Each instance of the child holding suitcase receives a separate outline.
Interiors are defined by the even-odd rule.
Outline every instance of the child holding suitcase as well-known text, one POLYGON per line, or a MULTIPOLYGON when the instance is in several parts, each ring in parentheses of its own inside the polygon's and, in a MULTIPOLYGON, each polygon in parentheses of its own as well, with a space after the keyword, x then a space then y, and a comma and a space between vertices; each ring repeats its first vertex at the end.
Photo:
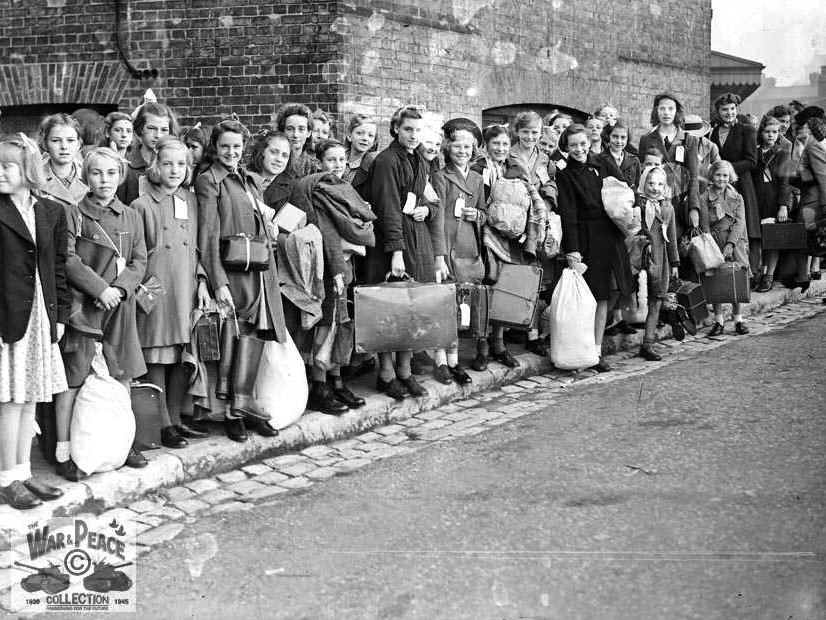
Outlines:
MULTIPOLYGON (((749 268, 749 248, 746 233, 746 216, 743 198, 733 186, 737 176, 731 163, 720 159, 710 167, 711 184, 701 196, 701 209, 707 210, 710 231, 727 261, 735 261, 745 268, 749 268)), ((722 309, 722 304, 714 304, 715 322, 707 336, 712 337, 723 333, 725 319, 722 309)), ((735 333, 742 335, 749 333, 742 316, 740 303, 732 303, 732 311, 735 324, 735 333)))

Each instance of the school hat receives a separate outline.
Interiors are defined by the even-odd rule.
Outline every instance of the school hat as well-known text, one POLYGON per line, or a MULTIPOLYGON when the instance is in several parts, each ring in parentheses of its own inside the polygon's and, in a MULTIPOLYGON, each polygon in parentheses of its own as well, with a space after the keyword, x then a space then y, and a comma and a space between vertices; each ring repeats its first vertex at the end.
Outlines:
POLYGON ((698 137, 702 137, 708 134, 711 129, 710 123, 702 119, 699 115, 691 114, 686 114, 684 117, 684 123, 683 128, 686 133, 698 137))
POLYGON ((818 106, 807 106, 797 113, 794 117, 794 121, 798 126, 802 126, 809 118, 826 118, 826 113, 824 113, 824 109, 818 106))
POLYGON ((462 129, 470 131, 477 140, 477 144, 480 148, 484 145, 484 140, 482 132, 478 125, 470 119, 462 117, 459 117, 449 120, 443 125, 442 130, 445 135, 457 130, 462 129))

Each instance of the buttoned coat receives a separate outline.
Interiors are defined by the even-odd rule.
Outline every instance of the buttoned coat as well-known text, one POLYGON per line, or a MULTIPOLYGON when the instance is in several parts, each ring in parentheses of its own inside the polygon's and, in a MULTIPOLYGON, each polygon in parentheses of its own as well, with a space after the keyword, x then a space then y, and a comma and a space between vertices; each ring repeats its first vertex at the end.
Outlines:
POLYGON ((456 276, 453 257, 466 258, 481 257, 482 241, 482 228, 486 220, 486 213, 484 193, 484 182, 482 176, 474 170, 469 170, 466 178, 453 163, 448 163, 433 176, 432 183, 438 195, 444 211, 444 231, 446 252, 445 257, 451 275, 456 276), (477 209, 477 217, 475 221, 469 221, 463 217, 457 218, 454 214, 455 203, 461 196, 466 206, 477 209))
POLYGON ((757 199, 752 180, 751 172, 756 165, 757 154, 756 131, 749 125, 735 123, 730 129, 724 144, 721 144, 719 135, 720 129, 719 125, 714 128, 710 136, 711 141, 718 145, 721 159, 730 162, 738 176, 738 181, 733 184, 743 198, 746 218, 747 233, 749 238, 761 238, 760 220, 757 203, 757 199))
MULTIPOLYGON (((135 210, 124 205, 116 198, 107 207, 101 207, 88 195, 78 205, 66 207, 67 231, 67 250, 66 273, 70 285, 96 300, 108 286, 120 289, 123 296, 119 306, 105 314, 103 348, 111 376, 120 379, 131 379, 146 373, 146 369, 137 330, 135 295, 138 285, 143 281, 146 269, 146 250, 142 220, 135 210), (76 239, 79 235, 100 244, 113 245, 125 263, 124 268, 111 284, 82 262, 75 250, 76 239)), ((76 350, 63 351, 69 387, 78 387, 89 373, 94 355, 95 341, 75 334, 76 350)), ((73 332, 70 326, 67 331, 73 332)))
POLYGON ((201 262, 213 291, 223 286, 227 286, 231 295, 239 318, 255 325, 264 322, 271 326, 274 338, 283 343, 287 336, 275 256, 270 246, 269 252, 269 269, 262 272, 226 271, 220 259, 220 239, 225 236, 243 233, 250 235, 266 235, 266 229, 260 212, 249 198, 260 200, 261 196, 254 177, 241 168, 236 171, 231 171, 217 161, 196 178, 195 191, 198 201, 198 234, 201 262), (265 306, 260 305, 262 280, 265 287, 265 306), (266 321, 259 321, 259 311, 267 312, 266 321))
POLYGON ((197 247, 198 205, 194 194, 180 187, 173 195, 164 194, 155 184, 148 184, 147 191, 130 205, 140 216, 143 222, 147 256, 146 280, 153 275, 159 279, 165 292, 148 315, 138 308, 138 330, 142 346, 147 348, 189 343, 191 331, 191 314, 196 304, 197 276, 200 270, 197 247), (184 213, 180 206, 176 215, 175 199, 186 205, 184 213))
POLYGON ((614 157, 606 147, 596 158, 604 160, 607 170, 608 176, 613 176, 629 185, 632 189, 636 189, 641 172, 641 165, 639 159, 634 155, 627 151, 623 151, 622 162, 618 165, 614 157))
POLYGON ((826 216, 826 152, 822 144, 810 137, 805 146, 799 163, 800 187, 800 209, 799 220, 809 224, 826 216))
POLYGON ((789 155, 779 144, 775 144, 772 148, 765 152, 758 147, 756 166, 750 173, 755 191, 760 219, 777 217, 779 206, 784 205, 790 209, 792 205, 792 196, 788 176, 791 165, 789 155))
POLYGON ((150 162, 147 162, 142 156, 140 147, 137 145, 126 154, 127 164, 126 174, 124 179, 118 188, 117 193, 117 198, 124 204, 128 205, 138 198, 140 193, 140 181, 141 177, 145 176, 150 162))
POLYGON ((50 163, 47 159, 43 164, 42 168, 44 177, 44 183, 41 187, 41 193, 64 205, 74 204, 78 204, 88 192, 89 188, 81 179, 81 165, 76 161, 72 162, 73 172, 73 177, 72 181, 68 187, 64 185, 62 181, 56 177, 51 167, 50 163))
POLYGON ((56 323, 67 323, 70 310, 70 301, 65 274, 66 252, 66 221, 63 205, 38 196, 34 207, 36 239, 32 238, 22 217, 8 195, 0 193, 0 289, 0 337, 4 342, 11 343, 19 341, 25 334, 33 307, 36 268, 39 273, 43 297, 50 323, 52 341, 57 342, 56 323))
POLYGON ((623 234, 605 212, 601 194, 603 179, 608 176, 605 164, 589 154, 587 163, 582 163, 569 156, 565 169, 557 171, 557 181, 559 208, 563 231, 562 243, 566 253, 579 252, 588 268, 584 276, 596 300, 609 300, 614 288, 618 289, 622 298, 630 294, 632 287, 630 264, 623 234))

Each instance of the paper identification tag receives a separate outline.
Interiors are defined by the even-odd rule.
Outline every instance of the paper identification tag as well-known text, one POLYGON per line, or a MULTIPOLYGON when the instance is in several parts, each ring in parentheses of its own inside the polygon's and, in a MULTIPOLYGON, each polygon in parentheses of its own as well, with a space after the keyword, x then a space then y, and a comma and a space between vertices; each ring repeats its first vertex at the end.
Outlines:
POLYGON ((126 260, 124 257, 120 256, 116 259, 116 270, 118 277, 125 270, 126 266, 126 260))
POLYGON ((683 145, 678 145, 675 150, 675 160, 680 163, 685 163, 685 149, 683 145))
POLYGON ((483 182, 486 186, 491 184, 491 173, 490 169, 486 167, 482 172, 483 182))
POLYGON ((457 219, 462 217, 463 211, 465 207, 465 200, 464 196, 460 195, 455 202, 454 211, 454 215, 457 219))
POLYGON ((470 306, 466 303, 461 303, 459 309, 460 307, 460 328, 464 329, 468 329, 470 326, 470 306))
POLYGON ((768 183, 772 182, 773 179, 771 170, 769 168, 765 168, 763 172, 763 181, 768 183))
POLYGON ((402 210, 404 214, 408 215, 412 215, 414 210, 416 206, 416 196, 413 192, 408 192, 406 201, 402 210))
POLYGON ((563 170, 567 167, 567 163, 565 159, 560 159, 560 160, 556 162, 556 167, 558 171, 562 171, 563 170))
POLYGON ((173 196, 174 218, 180 220, 188 220, 188 207, 187 202, 183 199, 177 196, 173 196))

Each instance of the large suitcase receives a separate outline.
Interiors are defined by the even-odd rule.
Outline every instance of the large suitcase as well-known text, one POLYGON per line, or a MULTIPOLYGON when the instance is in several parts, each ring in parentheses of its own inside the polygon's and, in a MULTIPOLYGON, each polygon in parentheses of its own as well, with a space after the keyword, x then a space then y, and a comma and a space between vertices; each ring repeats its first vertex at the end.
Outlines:
POLYGON ((136 423, 135 446, 139 451, 159 448, 161 444, 160 424, 161 398, 165 397, 160 387, 154 384, 146 382, 132 382, 131 387, 131 401, 136 423))
POLYGON ((700 274, 700 283, 707 302, 712 304, 719 303, 744 303, 750 301, 749 273, 747 268, 735 262, 729 262, 712 271, 710 275, 700 274))
POLYGON ((457 323, 456 284, 417 283, 411 280, 354 287, 355 341, 355 350, 360 353, 388 352, 447 348, 458 339, 457 323))
POLYGON ((463 283, 457 285, 458 328, 460 336, 471 338, 484 338, 488 336, 490 322, 489 315, 490 307, 491 289, 488 285, 463 283))
POLYGON ((703 322, 708 316, 708 308, 706 299, 701 285, 695 282, 683 281, 677 289, 676 292, 677 303, 685 308, 688 314, 697 326, 701 326, 703 322))
POLYGON ((769 223, 761 225, 762 245, 762 250, 805 250, 807 247, 807 237, 805 224, 792 222, 785 223, 769 223))
POLYGON ((499 325, 516 328, 529 329, 533 323, 538 301, 540 284, 542 277, 542 270, 539 266, 503 264, 496 284, 492 285, 492 290, 490 306, 490 322, 499 325))

